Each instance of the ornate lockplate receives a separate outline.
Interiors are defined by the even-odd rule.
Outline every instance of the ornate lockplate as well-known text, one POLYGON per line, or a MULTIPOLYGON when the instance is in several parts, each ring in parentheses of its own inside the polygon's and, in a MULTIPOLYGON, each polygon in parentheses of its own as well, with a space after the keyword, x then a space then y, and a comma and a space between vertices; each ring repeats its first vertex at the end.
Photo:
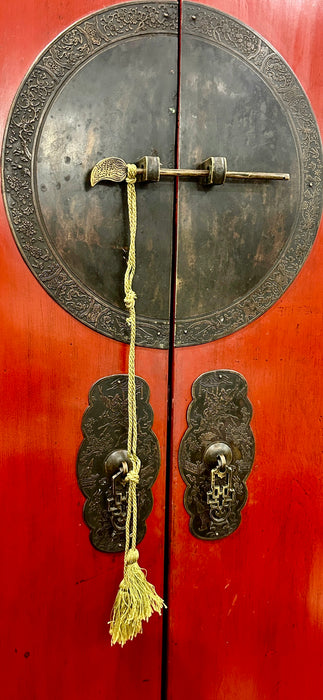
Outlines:
MULTIPOLYGON (((84 506, 84 519, 91 531, 90 537, 94 548, 104 552, 117 552, 125 550, 125 524, 127 505, 127 489, 125 481, 121 478, 116 481, 114 489, 107 468, 110 456, 118 450, 126 450, 128 425, 128 375, 119 374, 103 378, 94 384, 89 393, 89 407, 85 412, 82 422, 82 428, 84 439, 80 448, 77 461, 77 472, 79 485, 87 500, 84 506)), ((138 502, 138 543, 142 540, 146 531, 146 520, 152 510, 153 502, 151 488, 157 477, 160 465, 160 454, 158 440, 151 428, 153 421, 153 412, 149 402, 149 387, 142 378, 136 377, 136 391, 138 426, 138 455, 141 460, 140 482, 137 486, 138 502)))
POLYGON ((241 520, 241 511, 247 499, 246 479, 250 472, 254 457, 254 439, 250 426, 252 408, 247 396, 247 383, 243 376, 232 370, 219 370, 204 373, 193 383, 192 392, 193 400, 189 406, 187 420, 189 426, 181 441, 179 453, 179 469, 186 486, 184 501, 185 507, 190 516, 190 530, 193 535, 201 539, 211 540, 223 538, 236 530, 241 520), (231 453, 227 468, 219 467, 212 475, 212 465, 209 458, 213 446, 223 445, 224 454, 231 453))
POLYGON ((263 314, 282 295, 301 269, 315 239, 321 215, 323 184, 322 151, 319 130, 308 99, 291 68, 270 44, 249 27, 222 12, 196 3, 184 2, 182 19, 179 147, 181 167, 203 161, 206 156, 225 156, 231 170, 280 170, 290 173, 290 182, 227 182, 222 186, 209 189, 197 186, 192 182, 180 182, 178 200, 178 234, 176 340, 177 346, 202 344, 230 334, 263 314))
POLYGON ((117 183, 101 183, 91 190, 88 174, 95 163, 109 154, 135 163, 143 154, 159 156, 164 168, 175 166, 175 141, 179 141, 180 167, 195 168, 209 156, 225 156, 232 171, 285 171, 291 174, 290 182, 227 182, 211 189, 196 182, 180 182, 177 217, 174 217, 174 184, 171 179, 157 183, 138 183, 138 247, 136 285, 138 304, 137 344, 150 347, 168 348, 172 257, 173 223, 177 218, 178 238, 175 345, 201 344, 229 334, 260 316, 281 296, 301 269, 315 239, 322 208, 322 152, 318 128, 307 98, 292 70, 272 47, 254 31, 225 13, 194 3, 183 3, 182 23, 179 128, 176 136, 178 76, 178 2, 148 2, 115 5, 81 20, 57 37, 38 58, 20 87, 10 113, 3 149, 3 191, 10 223, 20 251, 35 276, 56 302, 81 322, 111 338, 128 343, 129 335, 123 303, 123 280, 128 243, 125 189, 117 183))
MULTIPOLYGON (((108 152, 134 163, 144 153, 159 154, 166 166, 174 167, 177 89, 178 3, 167 2, 137 2, 113 6, 94 13, 70 27, 53 41, 38 58, 20 87, 12 108, 5 137, 3 156, 3 187, 8 215, 17 244, 31 271, 56 302, 81 322, 107 336, 127 343, 130 337, 123 300, 123 281, 128 249, 128 227, 125 187, 103 184, 93 190, 90 185, 90 170, 108 152)), ((173 182, 169 181, 158 187, 141 185, 137 193, 139 215, 137 245, 136 291, 138 296, 137 344, 155 347, 168 347, 174 189, 173 182)))

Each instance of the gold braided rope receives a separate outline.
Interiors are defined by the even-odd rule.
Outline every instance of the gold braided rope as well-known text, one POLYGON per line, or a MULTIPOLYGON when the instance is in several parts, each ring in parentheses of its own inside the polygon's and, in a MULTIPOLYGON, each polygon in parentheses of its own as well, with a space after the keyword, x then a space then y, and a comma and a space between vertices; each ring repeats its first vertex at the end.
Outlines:
POLYGON ((128 260, 124 281, 124 289, 125 295, 124 302, 129 314, 127 322, 130 326, 130 342, 128 362, 128 434, 127 449, 132 465, 132 469, 126 478, 129 483, 127 519, 125 529, 126 535, 124 569, 125 571, 130 542, 130 523, 132 514, 132 526, 131 549, 136 551, 137 519, 137 506, 136 487, 139 481, 140 461, 136 454, 137 446, 137 424, 136 401, 135 370, 136 313, 135 306, 136 295, 132 287, 136 266, 136 240, 137 218, 136 193, 135 187, 137 167, 130 163, 127 167, 127 195, 130 237, 128 260))
POLYGON ((137 497, 136 488, 139 481, 139 475, 141 464, 136 452, 137 448, 137 424, 136 401, 135 368, 136 314, 135 305, 136 295, 132 287, 136 266, 136 240, 137 218, 136 193, 135 185, 137 170, 135 164, 127 164, 127 196, 130 232, 130 240, 128 260, 124 281, 125 305, 130 314, 126 322, 130 325, 130 342, 128 364, 128 435, 127 450, 132 466, 131 470, 125 478, 129 482, 125 537, 124 576, 120 584, 112 612, 112 619, 110 623, 111 644, 119 643, 123 645, 142 631, 142 620, 148 620, 154 611, 161 613, 164 606, 163 601, 158 595, 153 585, 147 581, 145 573, 138 564, 139 553, 136 547, 137 531, 137 497))

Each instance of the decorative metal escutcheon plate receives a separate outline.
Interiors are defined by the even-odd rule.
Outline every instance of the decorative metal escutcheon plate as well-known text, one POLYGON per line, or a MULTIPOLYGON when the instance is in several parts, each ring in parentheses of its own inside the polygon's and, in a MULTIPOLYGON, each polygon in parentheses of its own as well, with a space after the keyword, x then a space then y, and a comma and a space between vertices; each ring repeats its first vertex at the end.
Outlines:
POLYGON ((226 181, 223 186, 211 188, 189 178, 180 182, 177 206, 172 178, 138 184, 138 247, 136 281, 138 301, 137 345, 168 348, 173 249, 173 223, 176 218, 178 239, 175 346, 198 345, 228 335, 259 317, 282 295, 301 269, 315 239, 322 207, 322 152, 318 128, 306 95, 286 62, 262 37, 236 19, 199 3, 184 2, 179 24, 179 3, 152 0, 114 5, 82 19, 55 38, 34 63, 18 91, 10 113, 3 148, 3 192, 10 223, 21 254, 40 283, 62 308, 87 326, 117 341, 130 341, 123 300, 123 282, 128 246, 125 190, 117 183, 104 182, 91 189, 89 174, 95 164, 109 154, 135 163, 142 155, 159 156, 163 169, 176 166, 175 143, 179 143, 180 168, 194 169, 211 155, 225 157, 232 171, 290 172, 290 182, 226 181), (178 58, 182 64, 178 86, 178 58))
POLYGON ((236 530, 241 520, 241 510, 247 501, 247 490, 245 482, 250 472, 254 457, 254 439, 250 426, 252 408, 247 396, 247 382, 241 374, 230 370, 221 370, 204 373, 193 383, 192 392, 193 399, 188 410, 188 428, 181 442, 179 453, 179 467, 181 475, 187 486, 184 498, 185 507, 190 516, 190 530, 193 535, 201 539, 211 540, 223 538, 236 530))
MULTIPOLYGON (((118 470, 118 456, 126 455, 128 421, 127 404, 128 390, 128 376, 121 374, 102 378, 94 384, 89 393, 89 407, 85 412, 82 423, 84 439, 80 448, 77 461, 77 471, 80 488, 87 499, 84 506, 84 519, 91 531, 90 539, 94 547, 103 552, 117 552, 125 550, 125 525, 127 505, 127 489, 125 481, 120 477, 113 482, 112 477, 118 470)), ((157 477, 160 465, 160 452, 157 438, 152 430, 153 412, 149 402, 149 386, 142 378, 136 377, 136 390, 138 429, 138 455, 141 460, 140 482, 137 486, 138 502, 138 543, 142 540, 146 531, 146 519, 152 510, 153 502, 151 488, 157 477)))

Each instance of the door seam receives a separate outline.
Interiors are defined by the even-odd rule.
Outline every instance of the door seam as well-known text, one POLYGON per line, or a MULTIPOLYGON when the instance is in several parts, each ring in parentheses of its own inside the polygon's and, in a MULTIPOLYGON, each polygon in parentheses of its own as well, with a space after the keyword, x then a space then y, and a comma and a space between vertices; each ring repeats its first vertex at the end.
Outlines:
MULTIPOLYGON (((169 334, 168 367, 168 389, 167 412, 166 457, 165 507, 164 536, 164 575, 163 598, 167 607, 163 612, 162 635, 161 691, 161 700, 167 700, 168 692, 169 632, 169 611, 168 607, 169 591, 169 561, 171 528, 172 500, 172 474, 173 432, 173 412, 174 378, 175 326, 176 300, 177 258, 177 239, 178 195, 179 185, 177 176, 174 182, 173 234, 172 239, 172 251, 170 299, 169 334)), ((175 168, 179 168, 179 139, 180 117, 180 91, 181 57, 182 11, 183 0, 178 0, 178 23, 177 46, 177 94, 176 117, 175 150, 175 168)))

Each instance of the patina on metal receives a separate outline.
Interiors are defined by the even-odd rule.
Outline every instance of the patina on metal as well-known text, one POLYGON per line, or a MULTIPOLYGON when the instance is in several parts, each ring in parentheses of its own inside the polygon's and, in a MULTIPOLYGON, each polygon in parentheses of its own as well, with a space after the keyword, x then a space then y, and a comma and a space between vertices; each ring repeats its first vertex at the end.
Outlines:
MULTIPOLYGON (((116 552, 123 551, 125 546, 125 525, 127 509, 127 486, 124 479, 131 465, 127 450, 128 414, 128 375, 121 374, 102 378, 94 384, 89 393, 89 405, 83 417, 82 428, 84 439, 80 448, 77 461, 77 472, 79 485, 87 500, 84 506, 84 519, 91 531, 90 538, 94 547, 103 552, 116 552)), ((141 460, 140 482, 137 486, 138 500, 138 543, 142 540, 146 531, 146 520, 152 509, 153 503, 151 488, 157 477, 160 466, 160 452, 157 438, 152 430, 153 412, 149 402, 149 386, 143 379, 136 377, 136 391, 138 426, 138 455, 141 460)))
POLYGON ((66 30, 45 49, 23 81, 13 104, 6 131, 3 154, 3 188, 8 216, 20 251, 39 282, 63 308, 85 324, 113 339, 129 342, 129 334, 123 302, 123 281, 128 247, 126 199, 124 189, 107 182, 91 190, 90 169, 108 153, 135 163, 143 152, 149 160, 159 158, 163 176, 138 187, 138 272, 136 279, 138 298, 137 344, 152 347, 168 348, 173 227, 176 218, 178 231, 175 344, 179 346, 204 343, 234 332, 262 314, 281 296, 300 270, 313 244, 321 214, 322 198, 322 153, 318 129, 308 100, 291 69, 265 40, 234 18, 196 3, 183 3, 178 141, 180 162, 175 162, 178 77, 178 2, 148 2, 121 4, 92 14, 66 30), (290 174, 290 183, 250 178, 250 174, 290 174), (218 154, 196 181, 190 176, 210 153, 218 154), (174 184, 170 176, 182 174, 179 185, 178 212, 174 218, 174 184), (225 187, 205 187, 200 178, 206 169, 215 185, 225 181, 225 187))
POLYGON ((120 158, 116 157, 110 157, 101 160, 93 167, 91 171, 90 178, 91 186, 95 186, 99 182, 103 180, 109 180, 115 182, 121 182, 125 180, 127 176, 127 166, 124 160, 120 158))
POLYGON ((128 473, 132 466, 127 450, 114 450, 107 458, 104 463, 105 470, 107 477, 107 483, 112 485, 112 495, 114 499, 116 495, 116 483, 117 479, 124 479, 128 473))
MULTIPOLYGON (((111 7, 95 13, 73 25, 51 43, 36 61, 20 88, 12 108, 6 132, 3 156, 4 175, 3 186, 10 221, 19 248, 30 268, 42 285, 63 308, 85 324, 109 337, 126 342, 130 340, 123 298, 123 281, 128 250, 126 191, 111 184, 91 189, 90 170, 107 152, 125 157, 132 163, 143 153, 159 155, 166 167, 174 167, 177 109, 178 3, 174 2, 139 1, 111 7)), ((168 347, 174 191, 173 181, 165 181, 157 187, 141 187, 137 194, 139 215, 138 228, 136 289, 138 295, 137 344, 155 347, 168 347)))
POLYGON ((241 520, 241 511, 247 500, 246 480, 251 470, 254 457, 254 440, 250 424, 252 408, 247 396, 247 382, 241 374, 230 370, 220 370, 204 373, 193 383, 192 392, 193 400, 188 409, 188 428, 181 441, 179 453, 179 469, 186 486, 184 501, 185 507, 190 517, 189 527, 192 534, 200 539, 213 540, 222 538, 229 535, 237 529, 241 520))
POLYGON ((213 156, 208 158, 199 166, 200 170, 200 181, 202 184, 215 185, 220 185, 225 183, 227 179, 236 180, 281 180, 290 181, 290 173, 266 172, 259 172, 247 171, 241 172, 228 170, 227 159, 222 156, 213 156))
MULTIPOLYGON (((240 172, 228 171, 226 158, 222 157, 210 157, 199 166, 199 169, 190 169, 186 168, 176 169, 168 169, 160 167, 160 158, 157 156, 153 157, 145 156, 138 161, 136 175, 137 179, 144 182, 153 181, 153 182, 160 181, 160 177, 198 178, 202 184, 211 185, 215 185, 224 184, 227 178, 231 179, 248 180, 289 180, 291 176, 287 173, 245 172, 240 172)), ((92 168, 90 176, 91 185, 93 186, 102 181, 123 182, 127 176, 127 166, 126 162, 119 158, 113 157, 108 157, 101 160, 92 168)))
MULTIPOLYGON (((189 162, 202 163, 207 154, 224 154, 232 172, 246 171, 241 181, 229 179, 227 171, 225 187, 206 188, 188 180, 179 181, 177 224, 178 253, 177 257, 176 327, 175 342, 177 346, 204 343, 230 334, 263 314, 283 293, 299 272, 313 244, 321 216, 323 183, 322 152, 319 131, 308 100, 295 75, 280 55, 258 34, 237 20, 219 11, 194 3, 184 2, 181 33, 181 80, 179 118, 179 140, 180 166, 189 162), (248 171, 289 172, 289 183, 266 180, 252 181, 247 179, 248 171)), ((219 176, 220 181, 224 174, 222 166, 219 176)))

